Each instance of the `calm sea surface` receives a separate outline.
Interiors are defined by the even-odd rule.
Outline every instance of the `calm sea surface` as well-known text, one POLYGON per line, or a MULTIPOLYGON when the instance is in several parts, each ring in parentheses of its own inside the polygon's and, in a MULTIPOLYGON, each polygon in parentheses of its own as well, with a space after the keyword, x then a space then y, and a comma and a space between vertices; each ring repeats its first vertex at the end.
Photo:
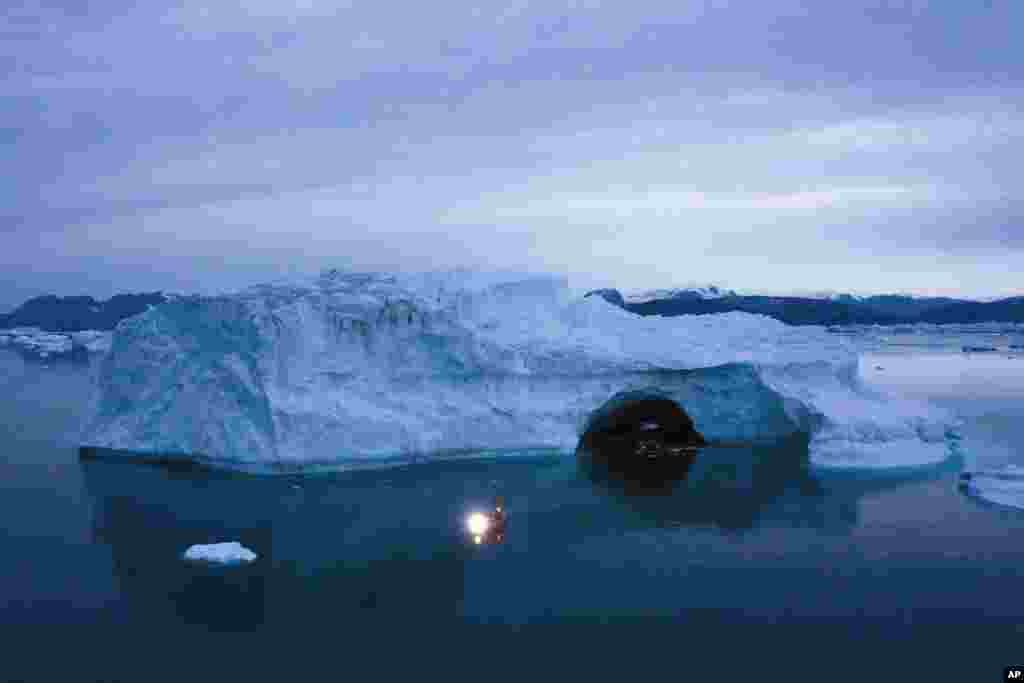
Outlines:
MULTIPOLYGON (((85 367, 68 363, 38 364, 0 350, 0 680, 375 680, 394 676, 447 679, 652 676, 684 680, 750 680, 782 674, 790 680, 893 680, 915 673, 923 680, 995 681, 1006 665, 1024 663, 1024 513, 964 498, 955 485, 960 461, 920 472, 883 475, 830 473, 811 468, 802 441, 761 448, 704 450, 684 477, 661 487, 643 487, 585 473, 571 454, 536 454, 307 477, 259 477, 105 462, 78 462, 72 439, 89 385, 85 367), (504 494, 511 521, 501 546, 475 547, 466 543, 460 526, 467 511, 484 506, 497 493, 504 494), (185 565, 179 556, 191 544, 237 539, 260 555, 250 566, 217 570, 185 565)), ((862 367, 867 382, 942 402, 965 417, 968 464, 1024 463, 1024 359, 1002 354, 970 355, 903 344, 864 356, 862 367)))

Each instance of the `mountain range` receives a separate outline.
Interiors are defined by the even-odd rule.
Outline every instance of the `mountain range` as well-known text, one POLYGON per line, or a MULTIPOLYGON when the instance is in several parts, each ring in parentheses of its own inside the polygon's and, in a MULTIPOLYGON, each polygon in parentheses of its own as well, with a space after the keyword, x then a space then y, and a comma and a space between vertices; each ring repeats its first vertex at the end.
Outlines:
MULTIPOLYGON (((693 314, 708 314, 738 311, 766 315, 792 325, 904 324, 925 323, 939 324, 1004 323, 1024 323, 1024 297, 1014 297, 991 301, 979 301, 940 297, 917 297, 895 294, 860 297, 847 294, 834 294, 826 297, 810 296, 776 296, 739 293, 715 287, 701 287, 652 291, 624 296, 618 289, 600 289, 589 292, 586 296, 600 296, 616 306, 641 315, 675 316, 693 314)), ((35 327, 50 332, 73 332, 85 330, 112 330, 122 320, 168 300, 169 296, 160 292, 116 295, 106 300, 97 300, 89 296, 43 296, 30 299, 9 314, 0 314, 0 328, 35 327)))
POLYGON ((103 301, 99 301, 89 296, 73 296, 61 297, 50 295, 30 299, 9 314, 0 314, 0 329, 20 327, 36 327, 48 332, 73 332, 87 330, 113 330, 121 320, 145 311, 151 306, 165 302, 168 298, 160 292, 135 294, 120 294, 103 301))
POLYGON ((600 296, 615 305, 638 314, 672 316, 694 314, 708 314, 738 311, 766 315, 792 325, 903 324, 926 323, 941 324, 995 322, 1024 322, 1024 296, 984 302, 943 297, 915 297, 904 295, 880 295, 861 297, 850 295, 832 295, 828 297, 747 295, 713 287, 685 289, 665 290, 626 296, 614 289, 595 290, 586 294, 600 296))

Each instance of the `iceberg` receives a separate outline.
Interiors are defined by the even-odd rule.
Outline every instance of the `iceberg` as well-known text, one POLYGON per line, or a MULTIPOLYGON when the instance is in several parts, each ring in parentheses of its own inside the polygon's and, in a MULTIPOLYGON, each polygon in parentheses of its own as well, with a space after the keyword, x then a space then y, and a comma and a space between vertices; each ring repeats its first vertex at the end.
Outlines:
POLYGON ((257 554, 237 542, 224 542, 211 544, 199 544, 189 547, 182 556, 184 560, 194 562, 203 562, 224 565, 250 563, 257 559, 257 554))
POLYGON ((1024 467, 1008 463, 1000 468, 982 470, 975 472, 966 472, 961 475, 960 485, 962 490, 969 495, 994 504, 1024 509, 1024 467))
POLYGON ((884 396, 862 385, 857 372, 857 350, 850 342, 819 327, 792 327, 768 317, 738 312, 705 316, 641 317, 598 298, 573 293, 564 279, 546 276, 511 277, 462 271, 406 275, 330 271, 304 281, 267 284, 225 295, 178 297, 120 323, 98 370, 95 402, 80 441, 84 451, 103 455, 179 458, 232 468, 287 472, 297 468, 374 466, 477 452, 545 448, 573 450, 598 411, 645 397, 676 402, 710 443, 762 443, 801 433, 809 435, 812 462, 834 467, 888 467, 934 463, 952 454, 955 434, 949 416, 928 404, 884 396))

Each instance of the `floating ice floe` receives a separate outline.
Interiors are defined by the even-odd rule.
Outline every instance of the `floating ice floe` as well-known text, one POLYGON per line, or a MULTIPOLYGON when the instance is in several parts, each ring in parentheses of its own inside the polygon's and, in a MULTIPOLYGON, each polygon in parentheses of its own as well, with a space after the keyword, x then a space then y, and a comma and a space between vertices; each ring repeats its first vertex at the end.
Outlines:
POLYGON ((186 550, 183 557, 186 561, 225 565, 250 563, 257 559, 256 553, 236 542, 221 542, 223 543, 193 545, 186 550))
POLYGON ((982 470, 961 475, 960 485, 963 490, 970 495, 996 504, 1024 509, 1024 467, 1010 464, 999 468, 982 470))
POLYGON ((634 315, 596 296, 574 296, 563 279, 547 277, 506 278, 466 272, 405 276, 329 271, 311 281, 258 286, 230 295, 178 298, 120 323, 98 378, 98 398, 81 445, 119 455, 175 455, 224 466, 275 470, 317 466, 374 466, 441 454, 541 447, 573 449, 594 413, 626 396, 666 398, 680 405, 708 441, 724 443, 750 443, 807 434, 813 463, 838 467, 894 467, 935 463, 949 457, 953 422, 947 414, 928 404, 881 395, 862 384, 857 371, 857 349, 850 341, 821 327, 792 327, 765 316, 742 313, 669 317, 634 315))

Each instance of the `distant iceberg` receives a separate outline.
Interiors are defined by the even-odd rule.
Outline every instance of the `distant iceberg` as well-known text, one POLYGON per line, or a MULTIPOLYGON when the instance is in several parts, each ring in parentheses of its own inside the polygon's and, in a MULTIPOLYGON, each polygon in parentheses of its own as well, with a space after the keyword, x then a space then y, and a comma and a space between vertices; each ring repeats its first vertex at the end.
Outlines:
POLYGON ((183 557, 186 561, 211 563, 224 565, 250 563, 257 559, 257 554, 237 542, 224 542, 222 543, 193 545, 186 550, 183 557))
POLYGON ((838 467, 889 467, 934 463, 952 453, 951 421, 946 414, 926 404, 883 396, 860 384, 856 350, 849 341, 820 327, 791 327, 768 317, 743 313, 669 317, 634 315, 596 296, 575 296, 563 279, 538 276, 515 278, 464 272, 404 276, 330 271, 306 282, 257 286, 232 295, 177 298, 120 323, 98 373, 97 401, 80 443, 109 455, 179 457, 230 467, 276 470, 325 466, 371 466, 474 451, 546 447, 573 449, 594 413, 622 396, 655 396, 676 402, 711 443, 751 443, 807 433, 813 462, 838 467))
POLYGON ((108 332, 91 330, 69 333, 54 333, 31 327, 19 327, 21 328, 0 329, 0 346, 11 346, 29 355, 40 358, 47 358, 67 355, 79 350, 99 354, 109 350, 112 333, 108 332))

